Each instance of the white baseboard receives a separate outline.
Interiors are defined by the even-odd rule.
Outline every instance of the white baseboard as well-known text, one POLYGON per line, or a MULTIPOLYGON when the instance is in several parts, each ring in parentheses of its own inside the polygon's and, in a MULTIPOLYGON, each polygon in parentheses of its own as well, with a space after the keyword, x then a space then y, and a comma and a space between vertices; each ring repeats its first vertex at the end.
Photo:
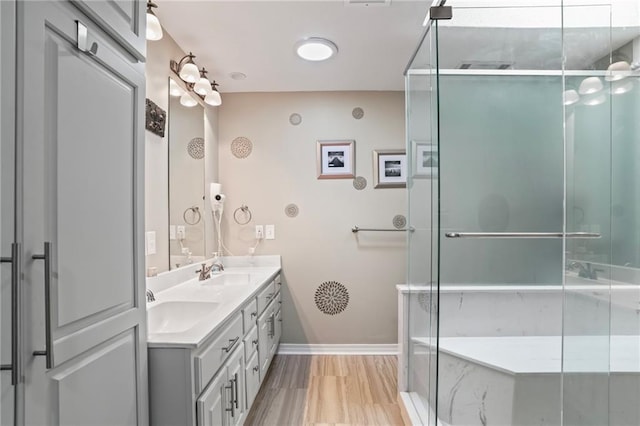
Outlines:
POLYGON ((279 346, 278 354, 289 355, 313 355, 317 354, 330 355, 398 355, 398 344, 280 344, 279 346))

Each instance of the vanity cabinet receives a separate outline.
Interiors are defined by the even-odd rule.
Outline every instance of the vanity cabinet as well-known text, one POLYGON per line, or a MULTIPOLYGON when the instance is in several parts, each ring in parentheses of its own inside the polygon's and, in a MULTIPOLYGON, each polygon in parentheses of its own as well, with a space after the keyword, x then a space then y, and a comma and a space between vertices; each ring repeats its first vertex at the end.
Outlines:
POLYGON ((176 345, 149 348, 150 418, 154 426, 173 426, 177 425, 194 426, 237 426, 243 423, 253 403, 277 349, 281 333, 281 319, 280 274, 276 278, 267 281, 245 301, 220 325, 212 324, 210 327, 218 329, 203 344, 180 347, 176 345))

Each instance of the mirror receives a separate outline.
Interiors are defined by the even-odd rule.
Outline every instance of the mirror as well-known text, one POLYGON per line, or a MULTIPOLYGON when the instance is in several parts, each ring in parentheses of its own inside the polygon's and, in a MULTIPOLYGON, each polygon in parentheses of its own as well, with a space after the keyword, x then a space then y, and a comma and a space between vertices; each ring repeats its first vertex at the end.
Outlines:
POLYGON ((205 256, 205 243, 204 172, 205 156, 204 127, 204 109, 199 102, 193 107, 183 106, 180 101, 184 91, 169 77, 170 90, 168 130, 169 170, 169 269, 204 260, 205 256), (179 96, 171 96, 172 92, 179 96))

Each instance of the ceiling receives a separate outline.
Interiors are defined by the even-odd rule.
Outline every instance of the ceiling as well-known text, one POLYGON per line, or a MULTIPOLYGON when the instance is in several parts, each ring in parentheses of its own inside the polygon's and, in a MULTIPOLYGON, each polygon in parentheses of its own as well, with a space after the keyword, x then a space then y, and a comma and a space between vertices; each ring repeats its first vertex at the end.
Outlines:
POLYGON ((185 52, 191 51, 197 56, 196 63, 207 68, 209 77, 219 83, 221 92, 379 90, 404 90, 403 72, 424 30, 422 23, 431 2, 426 0, 415 1, 397 0, 382 5, 348 4, 343 0, 308 1, 303 0, 291 1, 197 1, 157 0, 158 7, 155 11, 165 29, 185 52), (322 37, 330 39, 338 46, 339 54, 328 61, 318 63, 307 62, 295 56, 294 43, 308 37, 322 37), (229 73, 242 72, 248 77, 240 81, 230 78, 229 73))
MULTIPOLYGON (((349 90, 405 90, 403 73, 425 30, 422 23, 433 0, 295 0, 283 1, 261 0, 199 0, 157 0, 156 13, 165 29, 185 52, 191 51, 197 56, 196 63, 207 68, 209 78, 219 83, 221 92, 338 91, 349 90), (325 37, 338 45, 339 53, 326 62, 308 62, 296 57, 294 50, 295 43, 307 37, 325 37), (246 80, 234 80, 229 75, 235 72, 246 74, 246 80)), ((439 35, 441 68, 458 68, 464 63, 473 62, 480 67, 494 63, 510 64, 512 69, 561 69, 562 48, 565 48, 567 69, 593 69, 598 61, 640 35, 638 23, 640 5, 634 0, 616 0, 615 7, 598 5, 567 8, 562 16, 559 6, 546 7, 541 0, 509 0, 529 5, 525 7, 504 7, 500 2, 505 0, 475 0, 464 7, 465 0, 451 0, 454 10, 454 20, 442 21, 439 35), (533 8, 531 2, 542 2, 533 8)), ((429 67, 430 55, 428 51, 419 55, 414 65, 429 67)), ((543 0, 555 5, 560 0, 543 0)))

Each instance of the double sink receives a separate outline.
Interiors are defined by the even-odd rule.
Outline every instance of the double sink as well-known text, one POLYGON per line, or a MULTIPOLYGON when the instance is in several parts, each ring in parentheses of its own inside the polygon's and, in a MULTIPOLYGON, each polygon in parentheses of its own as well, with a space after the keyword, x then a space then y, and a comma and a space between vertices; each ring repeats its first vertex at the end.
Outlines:
POLYGON ((271 267, 261 268, 232 268, 203 281, 193 278, 157 293, 155 297, 156 301, 147 303, 147 325, 148 343, 150 347, 180 346, 197 347, 211 335, 219 325, 243 304, 266 281, 270 279, 278 272, 279 268, 271 267))

